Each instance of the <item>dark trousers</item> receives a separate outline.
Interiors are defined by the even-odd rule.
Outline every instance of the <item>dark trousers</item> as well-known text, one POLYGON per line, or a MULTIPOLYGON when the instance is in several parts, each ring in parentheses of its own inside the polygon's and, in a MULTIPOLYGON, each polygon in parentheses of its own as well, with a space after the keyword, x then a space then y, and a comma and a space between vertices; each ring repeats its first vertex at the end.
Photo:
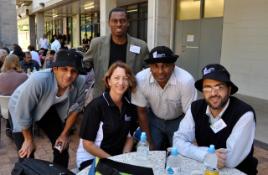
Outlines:
POLYGON ((172 146, 173 136, 174 132, 177 131, 179 126, 180 122, 184 116, 184 114, 183 114, 175 119, 169 120, 164 120, 159 118, 155 115, 151 109, 149 109, 147 115, 148 113, 149 119, 149 125, 152 137, 152 140, 154 144, 155 148, 155 150, 166 150, 167 148, 172 146))
MULTIPOLYGON (((52 145, 53 152, 53 156, 54 158, 52 162, 67 168, 68 166, 69 157, 68 148, 62 151, 62 153, 61 153, 56 149, 54 147, 56 140, 60 135, 64 128, 64 124, 61 120, 54 106, 52 106, 46 113, 36 124, 42 129, 49 139, 52 145)), ((16 145, 18 150, 20 149, 23 143, 24 139, 22 132, 16 132, 18 133, 13 133, 16 145)), ((34 156, 32 153, 31 157, 33 158, 34 156)))

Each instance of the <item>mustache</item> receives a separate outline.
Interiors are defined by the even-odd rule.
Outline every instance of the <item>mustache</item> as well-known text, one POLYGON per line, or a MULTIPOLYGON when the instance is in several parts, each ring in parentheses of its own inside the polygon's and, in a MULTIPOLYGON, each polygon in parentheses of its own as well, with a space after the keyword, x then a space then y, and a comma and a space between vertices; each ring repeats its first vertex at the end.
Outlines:
POLYGON ((214 96, 210 96, 209 99, 216 98, 222 98, 218 95, 212 95, 214 96))

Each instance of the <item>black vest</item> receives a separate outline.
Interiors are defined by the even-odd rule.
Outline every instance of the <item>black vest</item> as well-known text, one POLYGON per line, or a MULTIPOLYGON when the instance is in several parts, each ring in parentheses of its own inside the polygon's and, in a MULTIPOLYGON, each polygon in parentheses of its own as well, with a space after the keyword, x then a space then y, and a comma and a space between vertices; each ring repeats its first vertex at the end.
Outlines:
MULTIPOLYGON (((253 111, 254 115, 254 119, 256 120, 254 111, 252 107, 247 104, 236 98, 231 96, 229 105, 226 110, 222 116, 223 121, 227 124, 227 127, 215 134, 210 127, 209 118, 206 114, 207 104, 204 99, 198 100, 192 103, 191 110, 195 124, 195 131, 196 141, 199 146, 209 146, 210 144, 214 144, 216 149, 222 148, 226 148, 226 142, 231 133, 233 128, 242 115, 249 111, 253 111)), ((253 156, 254 147, 252 143, 251 151, 247 156, 236 168, 248 174, 252 175, 257 173, 257 160, 253 156)))

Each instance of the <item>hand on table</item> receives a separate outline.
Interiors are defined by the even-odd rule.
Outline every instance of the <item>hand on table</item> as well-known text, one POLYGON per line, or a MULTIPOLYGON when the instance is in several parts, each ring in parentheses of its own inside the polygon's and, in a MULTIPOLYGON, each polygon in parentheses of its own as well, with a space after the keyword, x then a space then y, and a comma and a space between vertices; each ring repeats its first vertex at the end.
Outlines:
POLYGON ((218 149, 216 150, 216 154, 218 159, 217 166, 219 168, 223 168, 225 165, 226 158, 227 156, 226 157, 227 150, 223 148, 218 149))

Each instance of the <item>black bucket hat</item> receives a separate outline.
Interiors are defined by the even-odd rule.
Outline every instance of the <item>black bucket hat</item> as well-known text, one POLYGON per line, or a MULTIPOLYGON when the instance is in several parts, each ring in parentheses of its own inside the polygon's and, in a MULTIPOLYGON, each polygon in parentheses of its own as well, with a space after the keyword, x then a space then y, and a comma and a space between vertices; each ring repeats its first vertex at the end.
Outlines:
POLYGON ((195 83, 195 88, 202 92, 203 86, 203 80, 206 79, 211 79, 223 82, 227 84, 229 86, 231 86, 231 94, 233 94, 237 92, 238 91, 238 87, 230 80, 230 75, 226 68, 219 64, 210 64, 206 66, 202 69, 202 79, 197 80, 195 83))
POLYGON ((158 63, 172 63, 176 62, 176 61, 179 56, 174 54, 172 51, 172 50, 165 46, 158 46, 154 48, 153 48, 149 54, 149 58, 145 59, 145 61, 147 64, 158 63))
POLYGON ((82 64, 83 56, 79 53, 76 52, 72 50, 59 50, 61 51, 57 52, 55 62, 53 62, 52 67, 61 67, 70 66, 76 69, 79 73, 83 72, 83 68, 82 64))

